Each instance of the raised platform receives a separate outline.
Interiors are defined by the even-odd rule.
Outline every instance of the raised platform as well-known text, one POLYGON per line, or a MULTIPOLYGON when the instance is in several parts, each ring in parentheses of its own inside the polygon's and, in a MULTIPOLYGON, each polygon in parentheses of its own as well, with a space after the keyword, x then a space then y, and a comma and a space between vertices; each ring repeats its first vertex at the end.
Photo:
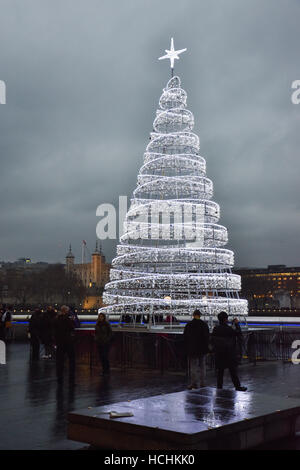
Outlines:
POLYGON ((270 441, 294 435, 300 422, 300 400, 280 397, 267 394, 237 392, 233 390, 219 390, 209 387, 191 391, 185 391, 118 403, 69 413, 68 418, 68 438, 72 440, 87 443, 103 449, 132 450, 239 449, 251 448, 270 441), (109 411, 124 412, 132 412, 135 416, 110 419, 109 411))

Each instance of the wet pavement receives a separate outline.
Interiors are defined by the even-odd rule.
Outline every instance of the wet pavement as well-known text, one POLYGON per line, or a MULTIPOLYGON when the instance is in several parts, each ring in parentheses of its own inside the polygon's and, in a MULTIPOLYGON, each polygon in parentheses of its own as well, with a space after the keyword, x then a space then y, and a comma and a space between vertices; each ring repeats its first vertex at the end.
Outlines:
POLYGON ((152 450, 232 450, 249 449, 275 439, 290 437, 300 419, 300 399, 284 398, 275 395, 229 390, 218 390, 214 387, 204 387, 193 390, 189 390, 116 403, 89 409, 78 410, 69 414, 68 434, 71 439, 90 444, 100 449, 129 450, 135 449, 152 450))
MULTIPOLYGON (((29 363, 29 344, 13 343, 7 346, 7 365, 0 365, 0 449, 81 449, 84 445, 66 439, 68 412, 84 408, 92 407, 186 390, 186 377, 182 374, 161 374, 156 371, 113 369, 110 377, 102 377, 98 368, 90 370, 88 366, 81 365, 77 366, 76 386, 71 386, 67 380, 62 388, 57 387, 54 362, 42 359, 36 363, 29 363)), ((240 368, 240 376, 242 384, 247 386, 250 392, 258 392, 267 395, 291 399, 300 401, 300 366, 279 362, 266 362, 255 365, 245 365, 240 368)), ((300 449, 300 436, 287 441, 269 445, 263 448, 277 448, 300 449)), ((215 386, 214 373, 208 373, 207 385, 215 386)), ((226 372, 224 383, 224 388, 232 389, 232 385, 226 372)))

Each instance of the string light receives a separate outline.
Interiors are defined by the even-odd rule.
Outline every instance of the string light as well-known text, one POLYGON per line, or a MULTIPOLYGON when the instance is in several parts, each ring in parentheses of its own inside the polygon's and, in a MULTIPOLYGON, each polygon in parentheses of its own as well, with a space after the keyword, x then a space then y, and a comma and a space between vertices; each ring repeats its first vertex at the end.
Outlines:
POLYGON ((180 79, 176 76, 170 79, 159 101, 159 109, 154 120, 152 133, 144 155, 144 163, 139 172, 137 184, 124 224, 124 233, 117 248, 117 257, 113 260, 110 275, 110 282, 106 284, 103 300, 107 306, 102 308, 101 312, 110 314, 131 315, 141 314, 156 315, 170 312, 174 315, 191 315, 196 308, 212 320, 221 310, 237 317, 245 317, 248 312, 247 301, 238 297, 241 286, 241 277, 230 273, 234 263, 233 251, 222 248, 229 241, 226 227, 219 225, 220 209, 217 203, 210 200, 213 195, 213 182, 206 177, 206 163, 204 158, 199 155, 199 137, 192 132, 194 125, 194 117, 186 107, 187 94, 181 87, 180 79))

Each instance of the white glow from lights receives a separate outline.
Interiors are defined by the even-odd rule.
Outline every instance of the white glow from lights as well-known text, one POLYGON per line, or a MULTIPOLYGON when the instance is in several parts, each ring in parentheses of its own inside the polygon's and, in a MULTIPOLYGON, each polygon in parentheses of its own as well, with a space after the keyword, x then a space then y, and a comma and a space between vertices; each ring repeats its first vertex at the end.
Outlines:
POLYGON ((175 59, 179 59, 178 55, 187 50, 186 48, 179 50, 176 51, 174 48, 174 41, 172 37, 171 39, 171 46, 170 50, 165 50, 165 51, 167 54, 163 56, 162 56, 157 60, 169 59, 170 61, 170 65, 173 70, 174 67, 174 61, 175 59))
MULTIPOLYGON (((182 89, 179 77, 173 77, 168 83, 159 101, 160 108, 156 114, 151 135, 144 156, 144 163, 138 175, 137 187, 134 191, 124 224, 124 233, 117 248, 117 256, 112 262, 112 268, 110 272, 110 282, 106 284, 103 300, 107 306, 99 310, 104 313, 126 315, 146 314, 152 316, 158 314, 187 315, 191 316, 196 308, 212 321, 221 310, 236 317, 245 317, 248 313, 247 301, 239 298, 241 283, 241 276, 230 273, 234 263, 233 251, 222 248, 229 241, 226 227, 218 224, 220 213, 219 205, 211 199, 213 195, 213 182, 206 177, 206 163, 204 158, 199 155, 199 137, 192 132, 195 117, 186 108, 187 93, 182 89)), ((172 51, 172 44, 170 53, 177 54, 184 51, 172 51)))

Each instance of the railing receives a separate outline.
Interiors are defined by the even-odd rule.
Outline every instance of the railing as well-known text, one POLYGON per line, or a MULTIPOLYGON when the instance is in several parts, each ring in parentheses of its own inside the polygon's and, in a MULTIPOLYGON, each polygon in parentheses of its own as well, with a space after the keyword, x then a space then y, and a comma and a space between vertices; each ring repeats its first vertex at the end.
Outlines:
POLYGON ((292 347, 294 341, 300 339, 300 332, 284 329, 279 330, 251 331, 243 336, 243 354, 247 356, 248 360, 253 363, 260 361, 272 360, 291 361, 292 355, 295 350, 292 347))
MULTIPOLYGON (((171 332, 131 331, 115 329, 113 342, 110 353, 111 362, 113 366, 124 368, 135 368, 154 369, 163 371, 187 371, 188 365, 182 334, 175 334, 171 332)), ((237 348, 241 363, 250 363, 255 364, 259 361, 279 360, 287 362, 291 360, 292 354, 295 350, 291 347, 294 340, 300 339, 300 332, 283 330, 259 330, 257 331, 244 331, 237 348)), ((81 329, 77 334, 77 355, 78 361, 87 364, 91 367, 99 365, 97 346, 94 338, 93 331, 81 329)), ((215 369, 214 356, 213 352, 207 355, 207 369, 215 369)))

